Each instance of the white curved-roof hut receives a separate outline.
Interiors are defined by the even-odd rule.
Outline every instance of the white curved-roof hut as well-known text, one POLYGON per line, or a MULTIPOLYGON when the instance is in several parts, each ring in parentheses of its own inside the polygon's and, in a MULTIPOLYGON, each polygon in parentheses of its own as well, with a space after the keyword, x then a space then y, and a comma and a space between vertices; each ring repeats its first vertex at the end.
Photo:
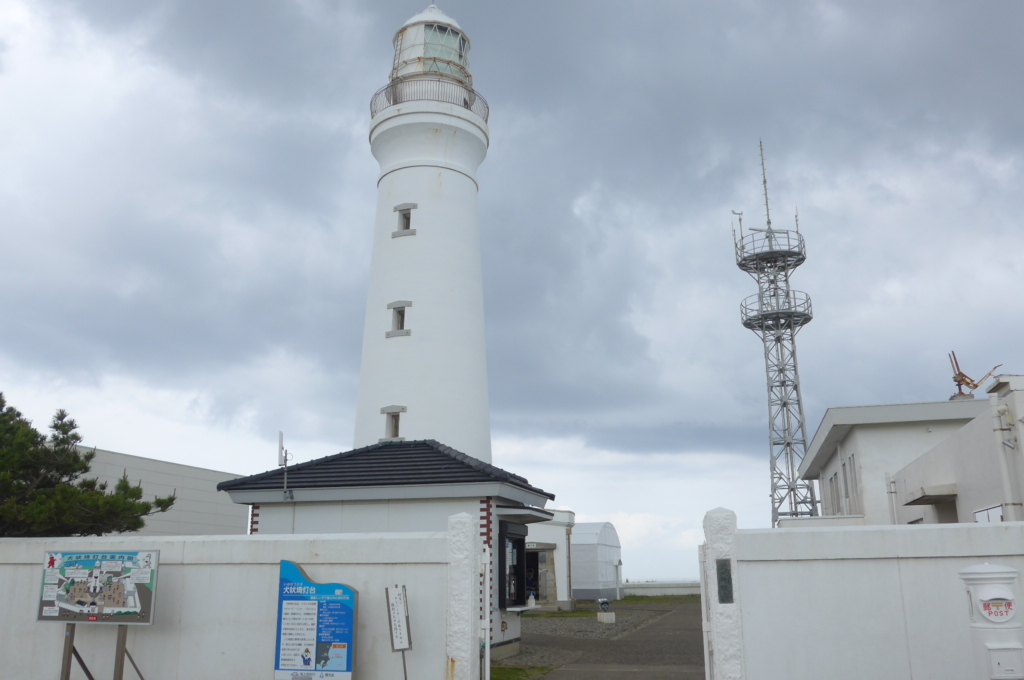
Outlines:
POLYGON ((615 527, 610 522, 596 522, 592 523, 577 523, 573 528, 571 538, 571 572, 573 597, 577 599, 594 599, 605 598, 611 600, 621 599, 622 587, 622 574, 621 547, 615 527))

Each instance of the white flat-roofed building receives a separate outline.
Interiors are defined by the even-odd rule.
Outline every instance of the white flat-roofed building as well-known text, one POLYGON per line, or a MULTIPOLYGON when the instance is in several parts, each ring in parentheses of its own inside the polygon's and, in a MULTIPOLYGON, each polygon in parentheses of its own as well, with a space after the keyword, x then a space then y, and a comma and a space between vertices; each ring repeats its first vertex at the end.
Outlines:
POLYGON ((894 524, 889 495, 889 483, 891 475, 949 437, 986 410, 987 402, 980 400, 957 400, 951 401, 829 408, 809 446, 799 472, 803 479, 819 481, 822 517, 862 516, 865 524, 894 524))
POLYGON ((1024 496, 1024 461, 1021 450, 1024 409, 1024 376, 1000 375, 988 386, 989 399, 961 399, 927 403, 836 408, 828 409, 799 472, 804 479, 818 479, 822 501, 822 518, 784 522, 785 526, 799 526, 801 521, 835 524, 900 524, 978 522, 1024 520, 1021 503, 1024 496))

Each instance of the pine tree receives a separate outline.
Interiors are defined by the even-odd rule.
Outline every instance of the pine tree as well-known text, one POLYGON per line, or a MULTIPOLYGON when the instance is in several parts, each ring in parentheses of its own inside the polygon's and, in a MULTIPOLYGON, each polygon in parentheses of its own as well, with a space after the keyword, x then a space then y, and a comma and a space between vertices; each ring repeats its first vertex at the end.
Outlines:
POLYGON ((61 408, 52 418, 49 438, 38 432, 20 412, 8 405, 0 392, 0 537, 80 536, 135 531, 144 527, 146 515, 168 510, 174 504, 175 496, 157 497, 151 502, 142 501, 143 492, 140 485, 132 485, 125 474, 111 490, 94 478, 85 478, 96 452, 82 452, 76 422, 61 408))

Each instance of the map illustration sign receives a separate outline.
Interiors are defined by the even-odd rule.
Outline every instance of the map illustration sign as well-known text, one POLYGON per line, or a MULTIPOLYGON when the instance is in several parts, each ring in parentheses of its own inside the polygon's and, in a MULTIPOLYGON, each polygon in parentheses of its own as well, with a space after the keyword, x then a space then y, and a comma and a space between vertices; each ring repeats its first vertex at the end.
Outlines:
POLYGON ((159 558, 159 551, 144 551, 46 552, 43 563, 43 576, 37 620, 70 623, 139 624, 152 625, 159 558))
POLYGON ((298 680, 305 678, 351 680, 354 656, 354 642, 358 592, 345 584, 324 584, 311 581, 301 567, 291 561, 281 561, 278 600, 277 645, 275 659, 275 680, 298 680))

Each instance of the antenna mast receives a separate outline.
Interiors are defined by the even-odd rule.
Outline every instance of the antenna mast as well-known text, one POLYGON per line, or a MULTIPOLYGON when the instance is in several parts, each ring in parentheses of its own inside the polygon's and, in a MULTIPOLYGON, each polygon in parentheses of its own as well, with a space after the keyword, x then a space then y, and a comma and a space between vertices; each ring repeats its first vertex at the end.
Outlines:
POLYGON ((292 490, 288 489, 287 484, 288 461, 293 456, 285 449, 284 444, 283 432, 279 431, 278 450, 278 466, 284 468, 283 483, 283 500, 287 502, 294 499, 294 495, 292 490))
POLYGON ((766 215, 767 229, 771 231, 771 223, 768 196, 768 189, 764 158, 763 143, 759 140, 760 155, 762 168, 763 186, 766 210, 766 215))
POLYGON ((741 320, 743 325, 757 334, 763 340, 768 392, 772 513, 772 525, 776 526, 781 518, 819 515, 814 482, 800 480, 797 472, 806 451, 805 423, 799 381, 795 341, 795 334, 812 319, 811 301, 807 294, 789 289, 790 273, 806 260, 805 244, 799 231, 773 230, 771 226, 763 146, 759 140, 766 211, 767 229, 751 231, 734 242, 737 266, 752 276, 758 284, 759 292, 741 302, 741 320))

